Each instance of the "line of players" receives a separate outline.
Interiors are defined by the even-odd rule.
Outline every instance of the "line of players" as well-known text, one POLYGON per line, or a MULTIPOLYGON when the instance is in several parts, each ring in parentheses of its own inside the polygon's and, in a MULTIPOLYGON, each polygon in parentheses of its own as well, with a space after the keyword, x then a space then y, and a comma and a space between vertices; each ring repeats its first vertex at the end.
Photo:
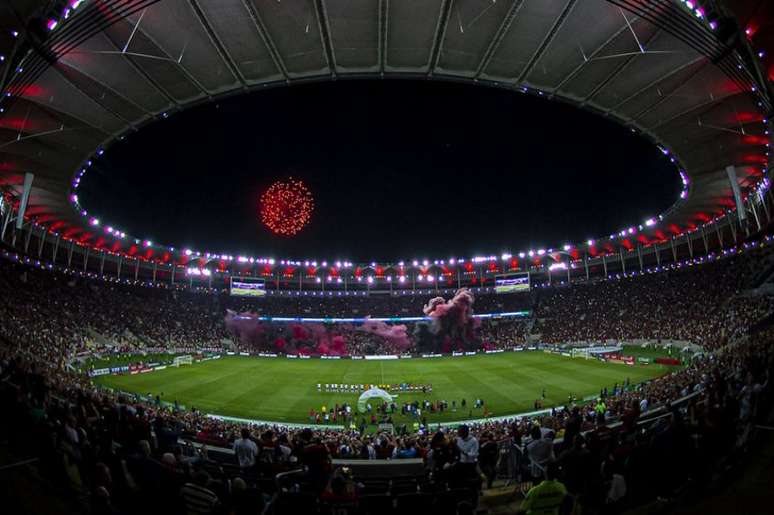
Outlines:
POLYGON ((318 393, 361 393, 375 387, 390 392, 415 392, 430 393, 433 391, 432 384, 415 384, 411 383, 389 384, 323 384, 319 383, 316 385, 318 393))
MULTIPOLYGON (((416 400, 399 404, 392 402, 383 402, 374 406, 370 402, 366 403, 366 413, 361 416, 361 433, 369 419, 372 426, 380 422, 392 423, 392 416, 400 409, 401 416, 413 418, 417 421, 422 421, 423 425, 427 426, 426 415, 430 413, 458 412, 458 407, 462 410, 468 408, 468 401, 463 398, 459 404, 453 399, 450 404, 447 400, 416 400)), ((348 425, 354 428, 357 415, 349 403, 337 404, 330 408, 323 404, 318 412, 315 408, 310 409, 308 416, 311 424, 326 424, 330 423, 348 425)), ((483 400, 477 397, 469 411, 469 417, 473 419, 473 409, 483 409, 483 417, 487 418, 491 415, 483 400)))

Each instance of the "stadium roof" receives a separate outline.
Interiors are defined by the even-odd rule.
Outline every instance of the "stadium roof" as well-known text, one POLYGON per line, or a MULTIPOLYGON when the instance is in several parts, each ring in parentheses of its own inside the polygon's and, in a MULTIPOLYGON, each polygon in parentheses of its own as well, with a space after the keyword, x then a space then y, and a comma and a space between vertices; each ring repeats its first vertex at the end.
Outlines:
MULTIPOLYGON (((82 244, 123 249, 122 238, 76 210, 74 179, 113 141, 151 121, 220 96, 309 81, 365 77, 405 77, 468 81, 569 102, 613 119, 657 142, 686 174, 686 193, 659 222, 641 227, 630 240, 646 245, 692 229, 735 207, 725 167, 736 164, 741 194, 747 195, 768 169, 769 128, 765 120, 771 109, 771 83, 766 74, 767 55, 755 47, 755 33, 771 35, 771 14, 747 1, 597 0, 110 0, 10 1, 0 4, 0 84, 4 89, 0 119, 0 184, 18 200, 25 171, 36 174, 26 216, 82 244)), ((556 145, 573 135, 563 133, 561 120, 557 120, 556 145)), ((621 163, 621 180, 628 180, 625 163, 621 163)))

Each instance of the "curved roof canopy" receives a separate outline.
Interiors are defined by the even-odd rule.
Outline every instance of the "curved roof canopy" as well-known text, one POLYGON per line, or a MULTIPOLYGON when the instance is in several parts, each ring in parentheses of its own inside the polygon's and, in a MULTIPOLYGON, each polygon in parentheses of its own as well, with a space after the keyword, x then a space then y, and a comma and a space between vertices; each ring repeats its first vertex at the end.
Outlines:
MULTIPOLYGON (((25 171, 36 174, 26 216, 86 245, 122 247, 120 233, 95 224, 74 208, 78 174, 114 140, 144 124, 218 96, 307 81, 373 76, 417 77, 469 81, 570 102, 616 120, 656 141, 685 173, 686 192, 660 222, 643 226, 632 240, 646 245, 690 230, 735 207, 725 167, 735 164, 743 196, 749 193, 768 168, 770 89, 763 64, 729 8, 715 1, 688 2, 675 0, 114 0, 61 0, 57 2, 10 0, 0 5, 0 68, 4 95, 0 117, 0 183, 15 200, 20 196, 25 171)), ((740 0, 731 7, 750 16, 740 0)), ((621 163, 621 180, 627 180, 627 163, 621 163)))

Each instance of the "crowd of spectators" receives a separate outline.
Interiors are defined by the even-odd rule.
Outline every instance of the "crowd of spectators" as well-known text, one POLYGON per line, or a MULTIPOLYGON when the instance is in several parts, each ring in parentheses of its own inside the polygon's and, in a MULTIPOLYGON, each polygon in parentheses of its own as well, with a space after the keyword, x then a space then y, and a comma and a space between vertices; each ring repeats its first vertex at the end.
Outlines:
POLYGON ((739 335, 755 321, 770 313, 774 305, 770 296, 738 296, 750 286, 756 262, 761 256, 748 254, 722 260, 653 273, 537 290, 538 298, 534 315, 538 322, 535 331, 543 342, 551 343, 617 341, 638 339, 687 341, 706 347, 715 346, 739 335))
MULTIPOLYGON (((423 458, 430 483, 476 480, 479 469, 491 486, 501 466, 501 449, 509 449, 511 478, 528 485, 556 475, 570 493, 592 511, 609 512, 617 503, 630 502, 656 495, 667 497, 687 479, 706 475, 728 451, 745 443, 753 421, 760 421, 771 401, 770 377, 774 363, 773 332, 767 331, 738 341, 694 362, 691 366, 646 384, 616 391, 605 397, 535 417, 495 421, 456 428, 424 427, 417 433, 393 435, 349 430, 288 428, 279 426, 250 426, 211 419, 195 411, 181 411, 94 389, 86 378, 41 359, 34 349, 6 345, 0 360, 0 390, 6 416, 17 423, 3 425, 3 438, 12 442, 37 441, 43 467, 73 488, 87 488, 94 513, 117 513, 120 507, 178 514, 187 505, 189 513, 198 513, 189 503, 205 503, 202 513, 216 513, 215 508, 237 509, 236 513, 253 513, 276 492, 276 474, 305 467, 297 481, 322 500, 333 498, 334 459, 386 459, 423 458), (236 456, 216 458, 183 442, 190 440, 236 450, 236 456), (666 407, 666 416, 639 428, 638 421, 657 407, 666 407), (696 394, 682 409, 669 409, 671 402, 696 394), (250 492, 250 507, 238 512, 242 492, 250 492)), ((355 483, 350 492, 356 500, 359 486, 355 483)))
MULTIPOLYGON (((267 297, 257 300, 236 299, 228 295, 129 285, 50 272, 4 261, 0 263, 0 313, 6 322, 0 328, 0 333, 11 340, 45 346, 55 358, 77 353, 106 351, 139 352, 149 349, 227 349, 243 351, 292 351, 352 355, 417 352, 417 324, 407 323, 404 340, 384 338, 382 332, 364 331, 352 324, 320 324, 316 327, 272 322, 262 324, 259 337, 244 341, 224 323, 226 310, 268 315, 365 317, 399 315, 419 316, 426 296, 316 297, 267 297)), ((476 348, 499 349, 522 345, 528 341, 549 343, 598 342, 609 340, 684 340, 709 348, 741 335, 755 322, 773 311, 772 296, 748 294, 751 278, 760 274, 758 254, 750 253, 708 263, 628 277, 534 289, 530 293, 477 295, 473 310, 478 313, 504 312, 528 308, 533 311, 530 319, 511 318, 485 319, 476 324, 476 348)))
MULTIPOLYGON (((163 513, 251 512, 278 493, 274 479, 279 472, 300 469, 299 482, 318 499, 355 501, 362 489, 349 474, 332 468, 331 459, 424 459, 430 489, 454 480, 475 480, 480 469, 491 485, 502 464, 502 449, 508 449, 510 476, 522 484, 559 480, 590 511, 615 510, 623 503, 654 495, 667 496, 685 479, 707 474, 728 451, 745 442, 753 423, 769 408, 774 349, 771 329, 747 336, 745 329, 771 311, 767 297, 736 296, 748 287, 747 264, 726 260, 715 263, 629 279, 541 290, 534 298, 543 339, 559 341, 612 338, 676 338, 696 341, 714 351, 696 359, 687 367, 647 383, 618 388, 591 401, 575 403, 539 416, 488 422, 454 429, 421 425, 418 431, 393 435, 368 431, 254 426, 216 420, 194 410, 185 411, 96 389, 86 376, 66 368, 66 359, 81 350, 98 349, 106 339, 131 348, 143 344, 176 346, 227 341, 229 336, 221 320, 225 299, 214 295, 140 288, 84 280, 4 263, 0 281, 0 342, 0 393, 6 416, 16 423, 2 425, 3 439, 40 451, 41 466, 74 489, 88 492, 88 504, 95 514, 138 510, 163 513), (214 459, 204 447, 196 451, 189 441, 236 449, 238 454, 214 459), (637 422, 658 408, 668 413, 640 431, 637 422), (677 400, 692 396, 682 410, 672 406, 677 400)), ((494 321, 481 328, 482 338, 496 342, 524 339, 530 323, 494 321)), ((355 340, 354 345, 370 352, 372 342, 355 340)))

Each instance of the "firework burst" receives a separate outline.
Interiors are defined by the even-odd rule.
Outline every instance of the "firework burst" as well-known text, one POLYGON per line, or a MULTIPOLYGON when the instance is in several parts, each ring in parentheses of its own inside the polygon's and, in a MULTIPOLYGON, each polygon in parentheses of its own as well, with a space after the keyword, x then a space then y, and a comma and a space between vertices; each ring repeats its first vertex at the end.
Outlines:
POLYGON ((261 195, 259 212, 262 223, 271 231, 276 234, 286 236, 293 236, 302 230, 309 222, 314 209, 314 197, 303 181, 292 178, 276 181, 261 195))

